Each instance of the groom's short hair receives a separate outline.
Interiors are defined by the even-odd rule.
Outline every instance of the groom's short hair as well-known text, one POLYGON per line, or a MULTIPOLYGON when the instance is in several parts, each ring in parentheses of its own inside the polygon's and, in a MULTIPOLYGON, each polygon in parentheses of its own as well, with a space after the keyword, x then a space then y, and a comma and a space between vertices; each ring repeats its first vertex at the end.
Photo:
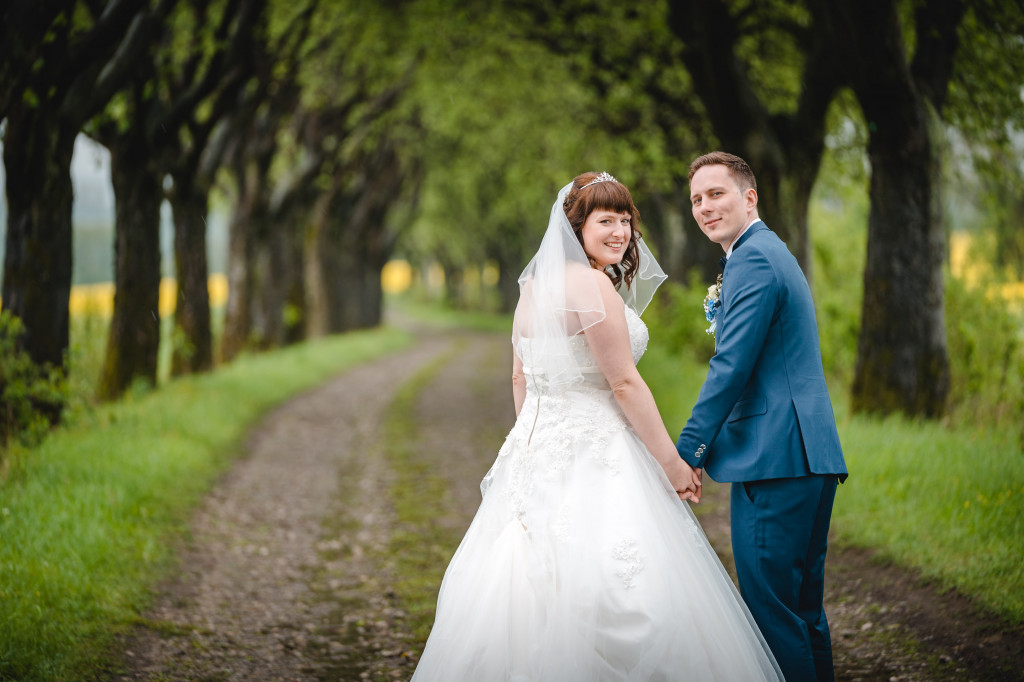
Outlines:
POLYGON ((750 188, 757 190, 756 178, 746 161, 735 155, 720 151, 714 151, 701 156, 694 160, 689 167, 688 180, 692 179, 697 170, 703 167, 713 165, 724 165, 729 169, 730 173, 742 190, 750 188))

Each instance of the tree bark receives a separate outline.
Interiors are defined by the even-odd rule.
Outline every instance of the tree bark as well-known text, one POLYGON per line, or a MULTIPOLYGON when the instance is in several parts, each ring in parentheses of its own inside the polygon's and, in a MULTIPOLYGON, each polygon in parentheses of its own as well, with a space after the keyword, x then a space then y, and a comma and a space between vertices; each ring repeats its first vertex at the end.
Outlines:
POLYGON ((321 278, 310 287, 317 290, 312 296, 322 308, 322 319, 314 321, 324 332, 335 333, 378 326, 382 320, 383 296, 381 273, 392 253, 397 233, 388 223, 391 207, 406 180, 399 156, 387 141, 382 141, 377 149, 362 157, 351 158, 346 165, 336 169, 334 188, 317 207, 314 222, 319 228, 316 233, 316 256, 321 262, 313 269, 321 278))
POLYGON ((509 313, 514 311, 520 295, 518 278, 526 264, 521 255, 513 254, 502 248, 496 247, 491 251, 490 256, 497 264, 498 272, 497 288, 499 299, 499 312, 509 313))
MULTIPOLYGON (((872 170, 870 188, 871 204, 868 223, 868 245, 857 361, 852 391, 854 411, 887 414, 898 410, 911 415, 937 417, 944 414, 950 381, 945 329, 942 266, 945 246, 942 219, 937 209, 934 159, 925 109, 919 101, 903 121, 872 119, 876 127, 869 140, 868 152, 872 170)), ((882 107, 891 107, 891 100, 882 107)))
POLYGON ((114 306, 104 361, 97 392, 101 400, 117 399, 137 378, 153 386, 157 379, 157 365, 161 326, 159 306, 159 291, 161 276, 160 233, 160 206, 163 198, 162 175, 154 168, 149 146, 140 135, 123 136, 111 147, 111 177, 116 200, 115 235, 115 287, 114 306))
POLYGON ((283 345, 285 336, 285 311, 288 287, 287 229, 275 221, 266 220, 267 233, 257 246, 260 251, 257 281, 260 288, 253 300, 257 307, 254 328, 259 349, 267 349, 283 345))
POLYGON ((255 280, 257 288, 253 290, 255 327, 260 347, 266 348, 284 346, 306 338, 307 303, 303 261, 305 256, 305 227, 317 199, 313 169, 319 168, 319 164, 313 164, 307 173, 299 173, 278 185, 270 202, 259 206, 267 215, 256 223, 266 225, 256 241, 258 271, 265 274, 255 280))
POLYGON ((316 200, 312 208, 309 223, 303 237, 303 278, 306 306, 305 332, 308 338, 318 338, 328 335, 330 327, 328 308, 328 296, 326 291, 325 260, 322 256, 321 245, 326 243, 327 220, 331 201, 330 192, 324 192, 316 200))
MULTIPOLYGON (((239 194, 229 227, 228 280, 228 296, 225 312, 224 330, 221 345, 221 356, 224 361, 230 361, 248 346, 253 332, 253 320, 251 299, 254 287, 252 282, 256 269, 256 245, 253 236, 257 197, 252 191, 242 189, 239 194)), ((245 177, 251 174, 251 171, 240 173, 239 184, 254 182, 254 179, 245 177)))
MULTIPOLYGON (((8 226, 3 293, 4 305, 21 318, 25 328, 24 347, 34 362, 62 367, 68 343, 68 306, 71 279, 72 247, 70 164, 75 137, 84 123, 92 118, 127 81, 143 52, 173 4, 173 0, 160 0, 155 7, 127 2, 111 3, 92 20, 88 7, 73 20, 60 15, 37 13, 26 35, 53 34, 38 49, 20 50, 26 36, 7 41, 10 31, 21 31, 22 26, 4 24, 4 46, 0 53, 5 81, 0 87, 0 109, 6 117, 4 156, 7 172, 8 226), (20 56, 34 55, 29 69, 22 63, 11 68, 10 60, 20 56), (36 20, 52 21, 45 29, 36 20)), ((26 3, 17 3, 11 16, 30 16, 22 11, 26 3)))
POLYGON ((373 236, 362 232, 369 227, 365 225, 357 227, 337 216, 332 216, 324 232, 317 252, 320 263, 317 269, 321 277, 318 288, 323 307, 323 318, 317 326, 322 333, 333 334, 378 326, 382 318, 383 292, 381 284, 381 272, 391 249, 383 252, 375 248, 373 236))
MULTIPOLYGON (((825 3, 836 13, 833 22, 848 32, 837 44, 852 52, 845 54, 853 88, 869 128, 868 154, 871 166, 868 244, 858 356, 852 393, 854 411, 886 414, 897 411, 916 416, 937 417, 945 412, 950 379, 945 330, 942 266, 945 258, 945 236, 941 212, 938 156, 929 104, 912 74, 903 39, 903 31, 895 3, 860 3, 851 1, 844 4, 825 3)), ((935 78, 929 78, 927 91, 938 92, 935 78)))
POLYGON ((14 107, 7 117, 3 153, 6 176, 8 223, 6 237, 2 299, 3 307, 22 320, 24 330, 21 345, 35 364, 63 368, 69 340, 69 301, 72 271, 72 209, 73 191, 70 174, 70 167, 77 127, 67 125, 55 111, 44 108, 14 107))
POLYGON ((659 264, 665 270, 670 282, 687 282, 689 277, 698 276, 702 282, 711 283, 720 271, 718 263, 723 251, 719 245, 707 239, 699 230, 695 229, 689 206, 687 184, 680 184, 673 195, 653 194, 647 197, 643 204, 641 228, 644 240, 655 250, 659 264))
POLYGON ((468 307, 466 299, 465 287, 463 271, 464 265, 444 260, 441 264, 444 274, 444 296, 443 300, 446 305, 455 309, 465 309, 468 307))
POLYGON ((177 340, 172 350, 171 375, 205 372, 213 367, 213 351, 208 284, 209 272, 206 247, 208 201, 205 189, 197 186, 190 174, 174 174, 174 191, 169 194, 174 221, 174 248, 177 288, 174 322, 175 334, 171 337, 177 340))
MULTIPOLYGON (((277 278, 277 286, 281 289, 280 334, 273 342, 280 346, 293 344, 305 340, 307 332, 307 301, 304 268, 305 251, 304 246, 305 234, 310 212, 308 205, 294 208, 283 213, 277 221, 278 228, 272 238, 280 255, 278 264, 280 268, 277 278)), ((301 193, 308 198, 310 202, 315 202, 315 196, 304 187, 301 193)))
POLYGON ((737 48, 742 36, 737 20, 722 0, 677 0, 671 3, 670 28, 683 43, 683 61, 693 80, 694 89, 704 106, 721 149, 743 157, 752 168, 758 183, 759 215, 785 242, 811 280, 811 246, 807 217, 809 201, 825 147, 825 119, 829 105, 840 82, 837 71, 831 63, 829 39, 818 30, 805 31, 804 64, 796 109, 790 113, 771 113, 765 103, 759 100, 737 48))

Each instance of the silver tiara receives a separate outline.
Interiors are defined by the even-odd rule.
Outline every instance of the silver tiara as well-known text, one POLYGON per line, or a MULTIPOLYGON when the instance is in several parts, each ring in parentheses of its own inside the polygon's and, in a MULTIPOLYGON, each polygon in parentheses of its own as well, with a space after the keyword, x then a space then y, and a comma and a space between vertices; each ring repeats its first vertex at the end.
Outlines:
POLYGON ((607 172, 600 172, 595 179, 579 188, 581 190, 594 184, 609 181, 616 182, 616 179, 607 172))

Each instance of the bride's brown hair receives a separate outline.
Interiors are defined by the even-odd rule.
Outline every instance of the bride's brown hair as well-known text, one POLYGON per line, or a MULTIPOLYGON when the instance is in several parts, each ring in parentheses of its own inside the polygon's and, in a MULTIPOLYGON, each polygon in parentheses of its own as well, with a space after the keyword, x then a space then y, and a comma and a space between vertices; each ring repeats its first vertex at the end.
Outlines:
MULTIPOLYGON (((594 181, 602 174, 595 172, 588 172, 578 176, 574 179, 572 188, 564 200, 563 207, 568 220, 582 247, 583 239, 581 232, 588 216, 595 210, 603 210, 629 214, 631 218, 631 238, 620 263, 611 265, 605 271, 617 288, 623 280, 628 288, 631 284, 639 267, 639 248, 638 243, 642 235, 639 229, 640 215, 627 188, 621 183, 615 180, 594 181)), ((588 254, 588 258, 593 266, 593 261, 588 254)))

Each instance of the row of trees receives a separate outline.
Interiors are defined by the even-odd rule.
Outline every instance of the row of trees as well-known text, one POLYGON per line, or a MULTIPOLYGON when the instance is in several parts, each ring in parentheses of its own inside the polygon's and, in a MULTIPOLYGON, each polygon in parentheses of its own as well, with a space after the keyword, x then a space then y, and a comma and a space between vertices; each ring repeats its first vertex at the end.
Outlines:
MULTIPOLYGON (((947 235, 942 213, 941 175, 945 130, 954 126, 979 141, 988 134, 981 156, 1006 147, 1005 131, 1020 128, 1022 81, 1012 65, 1024 46, 1024 7, 1019 3, 954 0, 927 2, 812 0, 804 2, 731 2, 727 0, 672 0, 665 5, 616 10, 598 2, 549 3, 524 1, 518 4, 534 18, 535 33, 554 49, 578 56, 578 68, 604 92, 613 93, 618 84, 633 84, 634 121, 653 111, 669 155, 686 149, 687 159, 706 150, 708 138, 749 160, 759 179, 761 216, 785 239, 807 273, 812 275, 808 209, 829 136, 840 119, 861 124, 870 171, 868 250, 853 402, 854 409, 931 416, 943 414, 949 387, 942 280, 947 235)), ((673 197, 687 197, 681 171, 668 184, 673 197)), ((608 110, 608 126, 630 122, 620 110, 608 110)))
POLYGON ((1014 67, 1024 44, 1024 11, 1019 0, 858 1, 854 0, 671 0, 631 5, 600 0, 404 1, 126 0, 11 1, 3 11, 0 92, 9 213, 2 304, 25 321, 24 347, 38 364, 61 365, 68 342, 67 302, 71 273, 70 160, 74 137, 83 131, 110 148, 117 207, 117 296, 100 393, 113 398, 138 377, 155 381, 158 322, 155 318, 159 266, 158 215, 165 197, 173 206, 178 294, 174 372, 204 371, 213 361, 205 254, 205 219, 213 192, 225 193, 232 207, 228 303, 221 356, 377 323, 381 313, 380 269, 398 247, 411 259, 440 261, 454 283, 464 266, 494 261, 505 307, 516 301, 516 277, 535 245, 554 190, 583 169, 610 170, 634 188, 661 259, 675 278, 712 268, 718 257, 688 223, 686 167, 692 157, 716 147, 747 157, 759 178, 762 214, 811 273, 808 207, 826 148, 852 125, 853 163, 869 163, 871 210, 854 404, 857 409, 941 415, 949 385, 941 280, 945 249, 939 176, 946 133, 955 128, 983 160, 1005 156, 1009 132, 1021 129, 1021 73, 1014 67))
POLYGON ((4 120, 4 161, 7 172, 8 225, 3 284, 3 305, 24 322, 23 347, 39 365, 62 366, 68 345, 68 300, 71 272, 71 154, 75 136, 84 132, 109 148, 116 205, 115 304, 99 391, 102 398, 116 397, 138 378, 155 383, 160 329, 158 314, 160 205, 166 198, 173 209, 178 297, 174 319, 174 373, 206 371, 213 363, 206 255, 206 218, 214 188, 226 188, 232 204, 230 292, 222 354, 228 360, 247 346, 267 346, 379 322, 380 281, 365 274, 386 261, 395 237, 387 232, 389 210, 404 193, 415 192, 413 151, 401 141, 415 125, 414 116, 397 105, 414 58, 394 53, 380 60, 383 46, 403 42, 388 33, 387 9, 375 3, 290 3, 255 0, 64 1, 40 3, 28 0, 8 3, 3 15, 1 116, 4 120))

